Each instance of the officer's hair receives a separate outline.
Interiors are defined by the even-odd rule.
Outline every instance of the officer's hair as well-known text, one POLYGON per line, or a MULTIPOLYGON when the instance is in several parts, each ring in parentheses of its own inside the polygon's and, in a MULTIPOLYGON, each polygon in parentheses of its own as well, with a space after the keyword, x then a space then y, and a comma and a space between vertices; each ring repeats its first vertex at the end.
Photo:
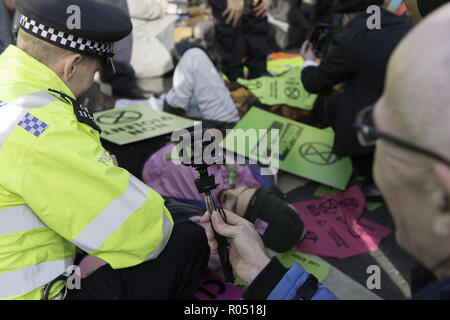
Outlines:
MULTIPOLYGON (((18 35, 17 42, 17 46, 31 56, 46 66, 50 67, 59 59, 65 57, 70 54, 73 54, 73 52, 56 46, 51 44, 36 37, 20 29, 18 35)), ((90 59, 83 59, 83 62, 90 59)))
POLYGON ((59 58, 64 57, 71 53, 70 51, 60 48, 44 41, 20 29, 19 32, 17 42, 17 46, 31 56, 40 62, 46 65, 46 66, 50 66, 56 62, 59 58))

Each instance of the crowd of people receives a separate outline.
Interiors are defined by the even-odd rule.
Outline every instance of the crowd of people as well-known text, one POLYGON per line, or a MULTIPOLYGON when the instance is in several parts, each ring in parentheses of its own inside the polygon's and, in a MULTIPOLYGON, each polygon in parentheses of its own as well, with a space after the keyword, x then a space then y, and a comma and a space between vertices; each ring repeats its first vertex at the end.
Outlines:
MULTIPOLYGON (((170 156, 175 146, 164 137, 141 144, 141 148, 115 146, 100 138, 101 130, 88 107, 83 105, 83 95, 94 87, 94 75, 99 74, 99 82, 111 84, 115 98, 146 99, 152 94, 138 85, 131 56, 133 20, 156 13, 163 17, 168 2, 153 2, 138 10, 135 0, 1 0, 0 8, 0 299, 65 299, 69 300, 120 299, 192 299, 197 291, 205 271, 220 267, 218 235, 226 237, 228 258, 236 276, 248 285, 243 299, 314 300, 333 300, 339 298, 298 263, 288 270, 265 249, 284 253, 301 241, 306 231, 301 217, 279 189, 277 176, 259 175, 259 165, 224 164, 209 167, 219 184, 211 195, 223 212, 205 212, 204 196, 195 189, 196 170, 173 161, 170 156), (96 265, 83 280, 82 288, 68 288, 67 269, 82 262, 87 256, 96 259, 96 265), (79 27, 69 27, 67 18, 74 3, 82 13, 79 27)), ((450 55, 450 48, 445 40, 450 31, 450 5, 444 0, 405 0, 406 15, 399 15, 387 10, 390 0, 318 0, 313 1, 292 1, 289 7, 299 13, 297 24, 304 33, 312 32, 317 24, 327 24, 331 30, 325 50, 320 53, 306 36, 291 37, 290 45, 300 38, 296 51, 303 59, 301 79, 305 91, 319 95, 309 117, 333 129, 335 136, 332 152, 339 158, 350 157, 355 175, 365 179, 361 187, 366 196, 383 199, 394 221, 397 242, 425 268, 432 279, 413 299, 450 299, 450 156, 446 120, 450 96, 445 87, 450 79, 450 73, 446 69, 450 55), (371 6, 379 7, 379 27, 370 29, 367 21, 372 17, 371 6)), ((269 75, 266 64, 268 55, 273 51, 273 29, 267 18, 273 0, 207 0, 214 20, 214 47, 220 57, 218 64, 203 46, 183 42, 170 62, 165 62, 160 70, 172 69, 173 85, 161 96, 164 111, 203 122, 206 127, 218 130, 234 127, 245 113, 237 105, 233 93, 242 88, 238 78, 254 79, 269 75)), ((163 52, 155 53, 159 61, 168 56, 165 49, 152 34, 152 39, 163 52)))

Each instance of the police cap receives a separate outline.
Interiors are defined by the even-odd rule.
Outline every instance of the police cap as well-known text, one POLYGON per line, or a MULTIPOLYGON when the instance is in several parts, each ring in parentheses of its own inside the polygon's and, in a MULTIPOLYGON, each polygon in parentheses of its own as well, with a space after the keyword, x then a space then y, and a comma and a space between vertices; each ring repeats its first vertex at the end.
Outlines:
POLYGON ((132 30, 132 24, 130 18, 123 10, 116 6, 103 0, 15 0, 16 8, 22 15, 19 26, 26 32, 58 47, 85 55, 101 57, 105 59, 109 67, 113 69, 112 58, 114 54, 113 44, 130 34, 132 30))

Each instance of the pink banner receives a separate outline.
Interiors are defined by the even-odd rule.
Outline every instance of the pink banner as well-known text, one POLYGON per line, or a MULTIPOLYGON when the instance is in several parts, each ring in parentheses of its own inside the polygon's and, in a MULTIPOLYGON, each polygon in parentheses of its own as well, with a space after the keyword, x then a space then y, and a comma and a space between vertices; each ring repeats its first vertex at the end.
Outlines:
POLYGON ((298 251, 326 257, 339 258, 345 258, 364 253, 376 250, 382 239, 389 235, 392 230, 369 220, 361 218, 365 205, 365 197, 357 186, 352 186, 343 193, 332 195, 325 194, 323 198, 316 200, 301 202, 293 204, 297 211, 304 221, 306 233, 304 238, 296 247, 298 251))
POLYGON ((227 284, 225 280, 222 278, 209 272, 207 272, 202 279, 200 288, 195 297, 196 299, 201 300, 240 300, 243 294, 243 290, 236 286, 227 284))

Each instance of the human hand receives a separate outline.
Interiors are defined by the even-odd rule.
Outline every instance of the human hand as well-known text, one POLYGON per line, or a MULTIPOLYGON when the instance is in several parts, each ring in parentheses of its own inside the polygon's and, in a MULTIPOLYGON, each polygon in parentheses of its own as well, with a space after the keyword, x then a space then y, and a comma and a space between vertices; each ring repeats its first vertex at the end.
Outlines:
MULTIPOLYGON (((255 229, 253 224, 247 220, 229 211, 225 210, 227 224, 222 220, 221 216, 218 212, 214 212, 211 218, 208 212, 202 217, 201 221, 205 223, 212 221, 213 226, 217 233, 230 239, 229 259, 232 266, 239 278, 249 285, 271 260, 265 252, 264 243, 255 229)), ((215 234, 210 223, 206 227, 206 233, 209 245, 212 253, 218 253, 218 244, 215 238, 215 234)))
POLYGON ((306 60, 310 60, 315 61, 317 58, 314 52, 312 44, 310 41, 306 40, 303 44, 300 50, 300 54, 303 58, 306 62, 306 60))
POLYGON ((222 14, 222 16, 226 17, 226 24, 228 24, 232 23, 233 28, 234 26, 235 28, 241 18, 243 12, 244 6, 244 0, 227 0, 227 7, 222 14))
POLYGON ((271 6, 272 2, 272 0, 261 0, 259 4, 254 8, 253 9, 254 12, 257 17, 265 17, 267 14, 271 6))

